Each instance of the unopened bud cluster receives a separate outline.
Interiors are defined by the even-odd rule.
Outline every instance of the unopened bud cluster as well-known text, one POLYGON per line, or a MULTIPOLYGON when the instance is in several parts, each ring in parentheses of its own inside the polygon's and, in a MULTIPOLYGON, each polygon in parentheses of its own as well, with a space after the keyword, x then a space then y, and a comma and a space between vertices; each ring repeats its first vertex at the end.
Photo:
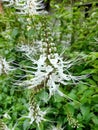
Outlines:
POLYGON ((50 28, 45 28, 45 23, 42 24, 42 28, 43 34, 42 35, 43 39, 42 40, 43 54, 47 55, 45 56, 47 57, 51 56, 51 58, 54 58, 54 55, 57 51, 54 41, 54 39, 52 37, 50 32, 51 32, 50 28), (44 29, 43 30, 43 28, 44 28, 44 29))
POLYGON ((70 113, 68 116, 67 114, 67 118, 69 125, 73 128, 79 128, 80 124, 79 124, 78 120, 77 120, 74 118, 73 117, 70 113))
POLYGON ((51 59, 52 58, 54 53, 56 53, 57 50, 54 43, 48 43, 50 42, 46 43, 48 42, 43 42, 43 54, 47 55, 45 56, 51 55, 51 59))

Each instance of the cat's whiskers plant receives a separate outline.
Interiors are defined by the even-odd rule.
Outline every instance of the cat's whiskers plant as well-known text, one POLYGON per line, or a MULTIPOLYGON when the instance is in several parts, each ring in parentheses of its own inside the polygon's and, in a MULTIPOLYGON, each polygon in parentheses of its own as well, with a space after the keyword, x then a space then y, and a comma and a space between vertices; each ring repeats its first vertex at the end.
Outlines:
POLYGON ((32 16, 33 15, 47 13, 44 9, 45 8, 44 1, 42 0, 3 0, 1 1, 6 3, 3 5, 10 7, 8 6, 12 6, 17 10, 15 11, 19 14, 27 15, 31 15, 32 16))
MULTIPOLYGON (((73 101, 79 102, 73 99, 65 94, 61 91, 60 90, 60 84, 66 85, 73 84, 81 79, 85 78, 85 76, 73 76, 69 71, 70 67, 73 65, 69 60, 68 62, 63 60, 63 57, 59 56, 59 55, 57 52, 56 46, 54 42, 53 43, 53 39, 51 36, 51 30, 47 27, 46 29, 46 22, 44 18, 44 22, 43 22, 41 27, 42 33, 42 38, 40 42, 37 43, 40 44, 41 44, 42 50, 40 53, 40 56, 38 53, 39 58, 37 59, 32 55, 33 51, 32 50, 29 54, 28 52, 23 46, 19 47, 21 48, 20 51, 23 51, 25 56, 32 62, 32 66, 26 68, 27 67, 25 66, 26 70, 23 70, 26 72, 27 69, 27 73, 26 75, 27 79, 23 81, 17 82, 16 85, 22 86, 25 88, 29 89, 31 92, 29 100, 30 100, 28 109, 29 111, 28 116, 25 116, 25 117, 30 119, 30 123, 31 125, 34 121, 39 127, 39 125, 41 122, 42 121, 46 121, 46 119, 44 118, 47 113, 47 111, 42 111, 39 105, 36 100, 36 95, 43 89, 44 89, 48 90, 49 94, 49 98, 48 101, 50 99, 52 95, 58 94, 61 96, 73 101), (30 68, 32 73, 28 74, 28 68, 30 72, 30 68), (32 71, 33 68, 33 73, 32 71)), ((32 46, 31 48, 27 49, 33 50, 32 46)))
MULTIPOLYGON (((43 38, 41 43, 40 41, 39 44, 42 44, 42 53, 40 55, 38 60, 34 59, 33 58, 31 55, 26 54, 26 50, 25 53, 25 54, 32 62, 32 69, 34 65, 35 66, 34 69, 35 69, 33 78, 30 79, 25 81, 20 82, 19 85, 22 86, 27 87, 29 89, 33 89, 35 88, 41 84, 45 83, 46 86, 42 86, 48 88, 50 93, 50 97, 56 93, 54 92, 56 92, 62 96, 64 96, 64 95, 59 89, 60 84, 62 84, 66 85, 75 83, 75 81, 78 81, 84 77, 86 76, 73 76, 68 70, 73 64, 68 61, 69 62, 65 61, 64 63, 62 56, 61 58, 57 52, 56 51, 56 47, 54 42, 53 44, 53 41, 51 37, 50 30, 45 29, 42 31, 44 31, 42 35, 43 38)), ((43 23, 42 28, 45 28, 44 25, 43 23)))

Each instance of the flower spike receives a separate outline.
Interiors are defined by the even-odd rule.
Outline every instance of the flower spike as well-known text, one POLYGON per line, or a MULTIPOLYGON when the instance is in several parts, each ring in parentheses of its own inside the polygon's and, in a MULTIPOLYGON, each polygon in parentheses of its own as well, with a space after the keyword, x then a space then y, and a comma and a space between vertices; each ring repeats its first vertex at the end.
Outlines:
POLYGON ((2 0, 2 2, 6 3, 3 5, 8 6, 12 6, 17 10, 15 11, 19 14, 28 15, 33 15, 46 13, 44 9, 45 9, 44 2, 43 0, 2 0))

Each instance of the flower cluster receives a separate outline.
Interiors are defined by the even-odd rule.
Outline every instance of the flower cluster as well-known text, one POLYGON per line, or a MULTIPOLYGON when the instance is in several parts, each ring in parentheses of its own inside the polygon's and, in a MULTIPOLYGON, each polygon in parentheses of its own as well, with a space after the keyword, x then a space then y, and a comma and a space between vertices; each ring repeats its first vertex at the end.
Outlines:
POLYGON ((12 6, 16 9, 17 13, 22 14, 26 14, 33 15, 43 13, 45 13, 44 9, 45 7, 43 3, 44 3, 43 0, 1 0, 6 3, 4 5, 8 6, 12 6))
POLYGON ((31 56, 39 55, 37 54, 42 52, 42 45, 41 41, 37 41, 32 45, 22 43, 20 44, 22 45, 17 47, 17 51, 19 51, 26 54, 28 57, 31 56))
POLYGON ((73 128, 79 128, 80 126, 80 125, 77 119, 73 118, 73 116, 70 112, 67 116, 67 118, 69 125, 73 128))
MULTIPOLYGON (((65 86, 68 85, 75 84, 81 79, 85 78, 87 76, 74 76, 70 71, 70 69, 73 65, 74 64, 72 60, 64 60, 62 56, 61 56, 57 53, 57 49, 50 32, 51 31, 50 28, 45 28, 46 26, 44 19, 43 22, 41 26, 40 26, 42 31, 43 31, 41 36, 44 37, 40 40, 42 41, 35 41, 35 44, 33 45, 37 45, 40 53, 38 53, 37 49, 34 49, 34 46, 30 46, 24 45, 17 47, 19 48, 18 50, 22 52, 24 52, 24 54, 27 58, 27 60, 31 62, 30 66, 26 65, 21 66, 19 69, 23 70, 24 67, 26 69, 24 69, 26 76, 25 74, 26 79, 24 81, 22 77, 21 78, 15 85, 22 86, 25 88, 29 89, 29 90, 34 92, 30 98, 31 101, 29 109, 29 115, 27 116, 25 116, 31 120, 30 123, 36 122, 37 125, 39 125, 41 121, 45 120, 44 116, 46 115, 46 110, 45 112, 41 111, 40 107, 34 99, 36 99, 36 95, 40 90, 44 88, 45 90, 49 92, 48 97, 48 101, 51 97, 52 96, 56 94, 56 93, 65 98, 72 100, 74 100, 62 92, 60 89, 61 84, 65 86), (33 54, 35 55, 36 54, 38 56, 34 57, 33 54), (37 51, 32 51, 35 50, 37 51)), ((55 130, 56 130, 56 127, 51 128, 55 130)))
POLYGON ((4 74, 8 74, 8 73, 10 70, 11 69, 8 62, 7 62, 5 58, 0 58, 0 75, 6 73, 4 74))
MULTIPOLYGON (((43 48, 43 54, 41 54, 38 60, 35 59, 31 56, 25 53, 25 54, 29 59, 30 60, 32 61, 32 68, 31 66, 29 67, 33 69, 36 71, 31 72, 33 78, 29 79, 28 79, 25 81, 19 82, 18 85, 26 87, 29 89, 33 89, 42 84, 43 87, 47 87, 49 90, 49 98, 56 93, 57 93, 61 96, 65 96, 64 95, 59 89, 60 84, 66 85, 75 83, 75 81, 78 81, 84 77, 82 76, 74 76, 68 71, 71 66, 73 65, 72 62, 73 61, 63 61, 63 58, 57 53, 52 53, 52 51, 54 48, 55 47, 50 47, 51 48, 49 49, 48 47, 48 50, 47 50, 47 46, 46 48, 43 48), (50 49, 52 50, 51 51, 51 53, 50 53, 50 49), (47 52, 49 53, 49 55, 48 56, 47 52)), ((53 42, 51 45, 52 46, 52 45, 54 46, 53 42)), ((43 45, 45 44, 44 42, 43 45)), ((28 75, 27 76, 28 78, 28 75)))
POLYGON ((46 115, 46 111, 41 111, 41 110, 38 104, 34 105, 32 107, 32 104, 29 108, 29 112, 28 116, 25 116, 25 117, 30 119, 30 124, 33 124, 31 123, 36 122, 37 125, 40 126, 38 125, 42 122, 40 121, 45 121, 44 115, 45 116, 46 115))

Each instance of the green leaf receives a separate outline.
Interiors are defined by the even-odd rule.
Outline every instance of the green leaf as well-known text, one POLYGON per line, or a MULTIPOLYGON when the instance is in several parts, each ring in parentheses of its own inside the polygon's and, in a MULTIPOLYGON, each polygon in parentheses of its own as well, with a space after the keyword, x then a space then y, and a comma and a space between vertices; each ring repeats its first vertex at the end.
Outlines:
POLYGON ((92 120, 96 126, 97 124, 98 126, 98 116, 94 115, 93 115, 92 120))
POLYGON ((28 130, 30 126, 29 120, 27 118, 23 123, 23 130, 28 130))
POLYGON ((15 38, 18 33, 18 28, 14 28, 12 31, 12 32, 11 36, 15 38))
POLYGON ((78 93, 77 91, 78 94, 83 94, 88 88, 88 86, 84 84, 79 84, 77 85, 78 89, 78 93))
POLYGON ((55 94, 54 97, 54 101, 60 103, 58 102, 62 102, 64 99, 64 98, 57 94, 55 94))
POLYGON ((46 103, 47 103, 48 99, 49 101, 49 96, 47 92, 46 91, 42 91, 38 94, 38 98, 46 103))
POLYGON ((89 78, 89 79, 86 80, 92 85, 97 86, 96 82, 93 80, 89 78))
POLYGON ((67 113, 75 114, 74 113, 75 109, 74 108, 70 103, 67 103, 64 108, 67 115, 67 113))
POLYGON ((98 76, 96 75, 94 75, 92 76, 95 81, 98 81, 98 76))
POLYGON ((90 107, 88 106, 81 106, 80 109, 83 116, 83 119, 87 121, 90 119, 90 107))
POLYGON ((98 94, 96 94, 92 96, 92 100, 93 102, 98 103, 98 94))

